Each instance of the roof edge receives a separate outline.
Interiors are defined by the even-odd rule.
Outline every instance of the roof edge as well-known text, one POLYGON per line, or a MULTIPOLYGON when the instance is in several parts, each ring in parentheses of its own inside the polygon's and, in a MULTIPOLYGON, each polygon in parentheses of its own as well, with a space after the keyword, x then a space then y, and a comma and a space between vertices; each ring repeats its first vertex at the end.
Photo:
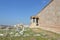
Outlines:
POLYGON ((39 15, 39 13, 41 13, 50 3, 54 0, 51 0, 40 12, 39 11, 37 15, 39 15))

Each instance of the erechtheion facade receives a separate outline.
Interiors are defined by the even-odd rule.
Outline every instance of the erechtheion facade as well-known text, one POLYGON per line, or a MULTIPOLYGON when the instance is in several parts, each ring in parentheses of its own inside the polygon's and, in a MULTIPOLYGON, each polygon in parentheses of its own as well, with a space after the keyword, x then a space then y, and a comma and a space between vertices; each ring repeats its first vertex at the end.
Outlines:
POLYGON ((40 28, 51 31, 55 32, 60 33, 60 0, 51 0, 49 4, 44 7, 43 10, 36 15, 31 17, 31 21, 30 28, 40 28))

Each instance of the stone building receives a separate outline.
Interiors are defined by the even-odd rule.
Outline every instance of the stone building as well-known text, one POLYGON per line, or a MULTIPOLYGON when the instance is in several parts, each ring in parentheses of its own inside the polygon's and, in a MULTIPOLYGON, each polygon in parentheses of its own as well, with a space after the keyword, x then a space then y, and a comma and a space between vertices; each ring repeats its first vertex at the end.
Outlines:
POLYGON ((43 10, 36 15, 35 16, 31 16, 31 21, 30 28, 40 28, 51 31, 58 33, 60 33, 60 0, 51 0, 49 4, 44 7, 43 10))

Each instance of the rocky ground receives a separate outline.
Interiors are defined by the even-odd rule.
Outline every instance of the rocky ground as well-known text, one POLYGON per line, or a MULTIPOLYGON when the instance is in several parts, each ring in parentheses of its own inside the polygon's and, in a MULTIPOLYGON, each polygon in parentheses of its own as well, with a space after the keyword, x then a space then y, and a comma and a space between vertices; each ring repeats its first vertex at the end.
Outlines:
POLYGON ((60 40, 60 34, 57 34, 49 31, 43 30, 39 28, 32 28, 34 29, 28 28, 25 28, 21 29, 14 29, 8 30, 0 29, 0 40, 60 40))

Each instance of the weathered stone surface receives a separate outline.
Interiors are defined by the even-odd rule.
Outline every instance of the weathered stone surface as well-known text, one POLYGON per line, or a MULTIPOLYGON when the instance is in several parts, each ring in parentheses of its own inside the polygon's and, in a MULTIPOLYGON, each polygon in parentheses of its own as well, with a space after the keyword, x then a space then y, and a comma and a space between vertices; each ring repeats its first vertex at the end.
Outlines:
MULTIPOLYGON (((39 19, 38 22, 39 20, 38 24, 39 22, 39 27, 44 29, 47 30, 55 32, 60 33, 60 0, 53 0, 50 2, 51 3, 47 5, 41 12, 36 15, 36 16, 40 18, 39 19)), ((33 24, 34 23, 30 24, 33 25, 33 24)), ((34 25, 34 27, 35 27, 35 26, 34 25)))

